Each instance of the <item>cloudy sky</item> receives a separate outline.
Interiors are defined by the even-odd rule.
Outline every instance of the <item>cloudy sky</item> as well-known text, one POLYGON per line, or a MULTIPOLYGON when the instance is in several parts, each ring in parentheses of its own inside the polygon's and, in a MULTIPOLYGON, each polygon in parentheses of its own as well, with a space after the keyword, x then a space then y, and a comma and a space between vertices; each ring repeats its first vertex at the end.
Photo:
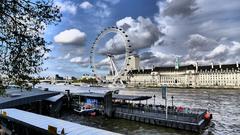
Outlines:
MULTIPOLYGON (((89 63, 90 49, 97 35, 105 28, 109 26, 118 26, 125 30, 129 36, 134 53, 137 53, 141 59, 141 67, 148 68, 155 66, 166 66, 173 65, 176 57, 180 58, 181 65, 194 64, 196 60, 201 65, 207 65, 213 62, 216 64, 220 64, 234 63, 240 59, 240 1, 238 0, 146 0, 82 0, 55 0, 55 4, 61 7, 62 18, 62 22, 55 26, 49 26, 45 33, 46 40, 53 43, 47 47, 53 51, 46 55, 50 58, 45 62, 44 67, 48 69, 40 75, 50 75, 59 74, 63 76, 80 76, 86 73, 91 73, 89 63)), ((122 38, 118 34, 108 36, 99 43, 96 57, 99 65, 106 66, 107 60, 100 53, 113 52, 117 58, 121 59, 124 52, 122 38)))

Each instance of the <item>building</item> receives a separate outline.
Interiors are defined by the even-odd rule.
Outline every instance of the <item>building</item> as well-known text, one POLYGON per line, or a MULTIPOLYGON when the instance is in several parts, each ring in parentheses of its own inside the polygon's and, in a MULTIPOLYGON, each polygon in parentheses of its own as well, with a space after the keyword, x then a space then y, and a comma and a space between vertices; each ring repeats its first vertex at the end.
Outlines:
MULTIPOLYGON (((240 68, 238 62, 235 64, 215 65, 212 63, 209 65, 199 66, 197 62, 193 65, 189 65, 181 66, 178 58, 176 57, 175 66, 165 67, 154 67, 154 65, 152 69, 139 69, 139 64, 140 60, 138 55, 134 55, 129 57, 129 63, 127 66, 127 74, 125 74, 120 77, 123 81, 127 83, 129 87, 157 87, 161 86, 166 85, 170 87, 186 87, 219 88, 240 88, 240 68)), ((113 75, 109 75, 105 77, 108 82, 113 82, 113 75)))
POLYGON ((127 71, 139 69, 139 67, 140 59, 138 55, 132 55, 128 57, 127 71))
POLYGON ((240 70, 238 62, 236 64, 216 65, 199 66, 197 63, 194 65, 189 65, 176 67, 155 67, 151 69, 136 70, 132 70, 128 72, 128 77, 127 81, 129 86, 141 86, 145 87, 150 86, 159 86, 166 85, 170 87, 200 87, 207 88, 205 87, 228 88, 240 88, 240 70))

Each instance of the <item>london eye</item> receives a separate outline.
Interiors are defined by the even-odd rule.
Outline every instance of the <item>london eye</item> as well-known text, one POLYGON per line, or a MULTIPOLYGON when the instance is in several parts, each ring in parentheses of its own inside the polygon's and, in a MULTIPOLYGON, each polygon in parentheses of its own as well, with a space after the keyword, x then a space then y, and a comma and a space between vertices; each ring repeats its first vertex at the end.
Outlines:
MULTIPOLYGON (((116 64, 116 60, 115 59, 117 54, 115 53, 114 52, 115 49, 110 50, 112 51, 107 51, 103 54, 102 54, 108 62, 108 67, 110 75, 111 73, 112 79, 112 83, 115 84, 119 83, 123 84, 122 76, 126 75, 126 74, 128 71, 129 61, 131 53, 131 47, 129 37, 125 31, 121 28, 113 26, 114 27, 108 27, 106 28, 98 34, 96 38, 91 47, 90 58, 90 62, 91 70, 94 76, 95 77, 100 80, 102 80, 101 74, 98 71, 98 64, 99 60, 97 60, 99 53, 98 53, 96 48, 101 45, 99 43, 99 42, 109 35, 112 34, 117 34, 120 36, 124 46, 124 54, 121 55, 125 58, 122 58, 123 62, 119 63, 121 64, 116 64)), ((119 44, 115 44, 114 42, 113 46, 119 46, 119 44)), ((104 47, 99 47, 102 48, 104 47)))

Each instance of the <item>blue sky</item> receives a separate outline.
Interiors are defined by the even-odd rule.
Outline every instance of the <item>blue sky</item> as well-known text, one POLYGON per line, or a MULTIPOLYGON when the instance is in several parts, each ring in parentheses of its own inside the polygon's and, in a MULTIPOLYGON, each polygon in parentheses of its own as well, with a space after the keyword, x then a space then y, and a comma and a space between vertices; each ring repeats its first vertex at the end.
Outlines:
MULTIPOLYGON (((197 60, 202 65, 210 64, 212 61, 216 64, 234 63, 239 59, 240 49, 239 37, 240 33, 240 0, 231 0, 228 2, 221 0, 159 0, 54 0, 55 4, 61 7, 61 12, 63 15, 62 20, 57 26, 48 26, 45 35, 45 40, 53 42, 48 47, 52 50, 49 54, 45 54, 50 58, 44 63, 44 67, 48 69, 40 74, 44 76, 49 75, 59 74, 63 76, 74 76, 78 77, 86 73, 91 73, 88 65, 89 61, 90 49, 98 33, 106 27, 111 26, 123 27, 128 34, 135 53, 139 55, 141 59, 141 68, 149 68, 153 66, 168 66, 174 64, 175 57, 180 57, 181 65, 193 64, 197 60)), ((117 52, 118 56, 122 56, 122 41, 118 35, 111 35, 102 40, 105 41, 99 45, 100 49, 117 52), (111 43, 119 45, 118 48, 109 47, 111 43)), ((99 55, 99 65, 105 67, 108 65, 104 57, 99 55)))

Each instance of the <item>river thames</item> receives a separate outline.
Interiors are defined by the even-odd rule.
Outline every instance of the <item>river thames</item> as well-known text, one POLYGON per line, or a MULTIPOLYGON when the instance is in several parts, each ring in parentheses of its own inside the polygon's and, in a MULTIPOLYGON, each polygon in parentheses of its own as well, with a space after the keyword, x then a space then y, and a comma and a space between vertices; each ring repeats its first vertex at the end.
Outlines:
MULTIPOLYGON (((173 104, 177 106, 191 107, 194 108, 203 108, 210 109, 210 111, 213 115, 212 123, 210 127, 201 134, 206 135, 240 135, 240 90, 238 89, 186 89, 172 88, 168 88, 168 105, 172 105, 172 95, 173 97, 173 104)), ((120 119, 111 119, 100 116, 94 117, 85 117, 77 115, 78 114, 68 112, 63 114, 61 118, 70 121, 82 124, 124 134, 135 135, 184 135, 188 135, 197 134, 191 132, 180 130, 157 126, 131 121, 120 119)), ((156 88, 147 88, 143 89, 131 88, 127 88, 123 89, 120 89, 120 94, 133 95, 139 95, 156 96, 155 103, 158 104, 165 104, 165 101, 161 97, 161 90, 156 88)), ((107 91, 106 88, 86 87, 75 86, 69 85, 49 85, 45 84, 40 86, 44 88, 49 88, 49 90, 58 91, 63 91, 67 89, 71 90, 71 92, 84 92, 89 91, 102 93, 107 91)), ((154 104, 154 97, 153 99, 148 100, 148 104, 154 104)))

